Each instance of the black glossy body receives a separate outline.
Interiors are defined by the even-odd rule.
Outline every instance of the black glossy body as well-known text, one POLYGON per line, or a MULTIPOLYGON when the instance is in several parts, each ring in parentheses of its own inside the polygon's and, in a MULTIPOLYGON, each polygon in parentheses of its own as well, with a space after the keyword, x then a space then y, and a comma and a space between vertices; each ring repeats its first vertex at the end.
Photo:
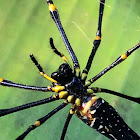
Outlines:
POLYGON ((56 81, 62 85, 64 85, 72 81, 72 80, 74 76, 74 73, 73 75, 72 70, 68 64, 64 63, 62 64, 61 64, 57 71, 52 73, 51 76, 52 78, 56 80, 56 81))

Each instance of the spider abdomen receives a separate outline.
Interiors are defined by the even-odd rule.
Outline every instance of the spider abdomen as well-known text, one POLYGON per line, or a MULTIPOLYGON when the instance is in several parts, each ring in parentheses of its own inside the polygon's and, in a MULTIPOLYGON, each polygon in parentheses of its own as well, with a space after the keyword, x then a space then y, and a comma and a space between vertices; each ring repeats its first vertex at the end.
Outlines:
POLYGON ((77 108, 76 112, 75 112, 78 117, 79 118, 85 123, 89 126, 107 137, 112 140, 140 140, 140 137, 129 127, 115 110, 112 106, 111 106, 104 100, 103 99, 96 96, 85 96, 80 107, 78 108, 77 108))

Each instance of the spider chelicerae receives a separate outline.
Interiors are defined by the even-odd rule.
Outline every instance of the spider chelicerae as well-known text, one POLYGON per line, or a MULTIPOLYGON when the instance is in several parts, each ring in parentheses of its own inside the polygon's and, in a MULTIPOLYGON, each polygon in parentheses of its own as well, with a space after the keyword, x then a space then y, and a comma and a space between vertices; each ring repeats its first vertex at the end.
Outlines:
POLYGON ((47 2, 51 16, 58 28, 68 51, 72 59, 73 63, 73 68, 70 64, 68 60, 65 55, 58 51, 55 46, 51 37, 50 40, 50 45, 53 51, 63 59, 66 63, 61 64, 57 71, 52 73, 51 77, 46 74, 41 66, 36 59, 32 53, 30 56, 31 59, 40 72, 41 75, 52 82, 52 85, 47 87, 38 87, 20 84, 1 78, 0 79, 0 83, 2 86, 6 86, 20 88, 45 92, 50 91, 57 93, 48 98, 30 103, 16 107, 8 109, 0 109, 0 116, 9 115, 7 114, 13 113, 25 109, 55 101, 60 99, 64 99, 63 103, 55 109, 45 116, 39 119, 32 125, 22 134, 16 139, 19 140, 23 139, 33 130, 40 126, 53 115, 57 112, 62 109, 70 103, 72 104, 62 132, 61 139, 62 140, 64 139, 70 121, 73 115, 74 114, 89 126, 93 128, 110 139, 117 139, 121 140, 128 139, 134 139, 138 140, 140 138, 123 120, 113 107, 109 105, 106 101, 99 97, 94 94, 98 93, 103 92, 116 95, 121 97, 135 102, 140 104, 140 98, 131 97, 111 90, 97 87, 88 87, 97 80, 107 72, 123 61, 133 52, 140 47, 140 43, 139 43, 116 59, 114 62, 94 77, 87 81, 86 81, 88 73, 90 69, 93 59, 100 44, 101 40, 101 32, 102 20, 104 8, 105 0, 100 0, 100 5, 98 26, 96 35, 95 39, 93 43, 93 48, 89 58, 86 66, 82 73, 80 71, 80 66, 76 56, 71 47, 60 21, 59 15, 57 10, 54 5, 52 0, 47 0, 47 2))

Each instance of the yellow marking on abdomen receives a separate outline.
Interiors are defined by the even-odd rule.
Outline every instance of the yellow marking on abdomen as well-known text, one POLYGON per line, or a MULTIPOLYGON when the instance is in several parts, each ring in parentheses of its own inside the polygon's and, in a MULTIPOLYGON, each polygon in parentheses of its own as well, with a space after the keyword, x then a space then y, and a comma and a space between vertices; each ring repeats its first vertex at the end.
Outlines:
POLYGON ((107 131, 108 133, 109 131, 109 130, 106 125, 105 128, 107 131))
POLYGON ((83 109, 82 111, 81 109, 81 113, 84 115, 82 116, 86 115, 86 114, 88 110, 92 105, 99 97, 95 96, 92 96, 92 97, 86 104, 83 109))

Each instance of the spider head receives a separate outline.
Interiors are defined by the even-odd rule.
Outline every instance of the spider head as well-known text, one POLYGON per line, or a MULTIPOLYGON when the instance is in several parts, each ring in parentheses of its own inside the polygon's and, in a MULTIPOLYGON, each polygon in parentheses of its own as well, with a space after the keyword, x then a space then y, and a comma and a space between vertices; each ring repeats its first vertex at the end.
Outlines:
POLYGON ((61 64, 57 71, 52 73, 51 76, 51 77, 57 81, 59 83, 63 85, 64 85, 70 82, 72 79, 74 75, 72 72, 72 70, 68 64, 66 63, 62 63, 64 64, 61 64))

